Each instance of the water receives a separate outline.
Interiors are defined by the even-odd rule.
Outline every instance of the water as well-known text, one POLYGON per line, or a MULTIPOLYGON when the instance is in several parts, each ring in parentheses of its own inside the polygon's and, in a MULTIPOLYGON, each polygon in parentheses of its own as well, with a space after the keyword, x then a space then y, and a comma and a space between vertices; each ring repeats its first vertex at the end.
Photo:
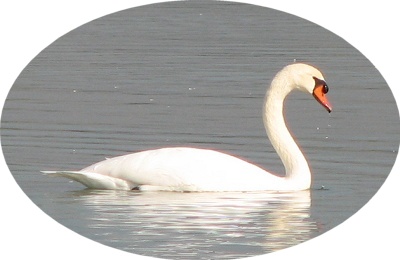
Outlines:
POLYGON ((57 221, 80 234, 106 245, 138 254, 167 258, 196 259, 228 259, 263 254, 295 245, 321 234, 341 223, 361 208, 376 192, 389 174, 398 151, 399 137, 398 111, 392 94, 380 74, 366 58, 340 38, 313 24, 295 17, 266 8, 223 2, 177 2, 159 4, 123 11, 94 21, 60 38, 36 57, 19 76, 9 94, 3 110, 1 140, 6 161, 15 179, 32 201, 57 221), (271 171, 283 174, 283 167, 266 137, 261 118, 261 108, 266 88, 277 71, 295 59, 314 64, 323 70, 330 89, 329 96, 334 110, 330 115, 312 98, 302 93, 293 93, 288 99, 286 109, 287 122, 306 156, 313 172, 313 188, 309 191, 294 193, 185 193, 105 191, 85 190, 80 184, 41 175, 40 170, 79 169, 108 157, 165 146, 189 146, 216 149, 240 156, 271 171))

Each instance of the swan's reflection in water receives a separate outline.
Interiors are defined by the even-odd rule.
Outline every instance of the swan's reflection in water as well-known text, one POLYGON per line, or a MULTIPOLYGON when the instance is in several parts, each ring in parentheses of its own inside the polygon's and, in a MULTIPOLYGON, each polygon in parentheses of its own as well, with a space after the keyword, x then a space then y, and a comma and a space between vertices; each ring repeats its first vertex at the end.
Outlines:
POLYGON ((229 259, 263 254, 292 246, 307 240, 311 238, 317 226, 310 218, 310 191, 290 193, 179 193, 165 192, 141 192, 105 191, 83 190, 72 195, 92 212, 88 221, 91 234, 82 234, 104 244, 133 253, 155 257, 177 259, 229 259))

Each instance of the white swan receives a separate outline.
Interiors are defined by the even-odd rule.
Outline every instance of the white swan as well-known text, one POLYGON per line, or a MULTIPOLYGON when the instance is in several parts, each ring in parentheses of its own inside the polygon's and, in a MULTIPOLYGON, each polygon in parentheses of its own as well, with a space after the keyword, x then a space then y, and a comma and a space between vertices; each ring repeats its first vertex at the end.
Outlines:
POLYGON ((77 181, 90 188, 101 189, 185 191, 258 191, 262 190, 277 191, 293 191, 309 189, 311 184, 311 174, 308 164, 301 151, 293 139, 285 124, 283 113, 283 107, 285 98, 292 90, 297 89, 310 94, 330 112, 332 109, 326 96, 328 88, 320 71, 309 65, 297 63, 286 66, 274 77, 266 94, 263 110, 263 120, 269 139, 283 162, 286 172, 286 177, 279 177, 243 160, 227 154, 211 150, 182 147, 166 148, 144 151, 108 159, 89 166, 79 171, 42 171, 52 176, 61 176, 77 181))

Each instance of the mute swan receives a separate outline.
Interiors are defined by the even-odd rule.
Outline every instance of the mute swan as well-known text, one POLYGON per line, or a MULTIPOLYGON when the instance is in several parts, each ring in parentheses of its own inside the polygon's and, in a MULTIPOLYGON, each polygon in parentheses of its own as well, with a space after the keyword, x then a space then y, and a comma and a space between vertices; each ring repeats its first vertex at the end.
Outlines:
POLYGON ((310 94, 330 113, 332 108, 326 96, 329 89, 320 71, 309 65, 297 63, 286 66, 274 77, 264 99, 263 119, 267 134, 273 146, 283 162, 286 173, 286 177, 279 177, 243 160, 227 154, 211 150, 183 147, 164 148, 139 152, 104 160, 87 167, 79 171, 43 171, 43 173, 53 176, 61 176, 77 181, 90 188, 101 189, 187 191, 293 191, 309 189, 311 184, 311 174, 307 161, 292 137, 286 126, 283 114, 283 107, 285 98, 292 90, 297 89, 310 94))

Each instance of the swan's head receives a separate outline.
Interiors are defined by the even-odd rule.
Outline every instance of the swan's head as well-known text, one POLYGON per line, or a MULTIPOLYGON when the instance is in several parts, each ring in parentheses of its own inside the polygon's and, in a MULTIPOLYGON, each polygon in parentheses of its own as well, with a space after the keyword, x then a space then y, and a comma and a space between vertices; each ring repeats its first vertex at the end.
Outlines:
POLYGON ((319 70, 312 66, 306 64, 298 63, 296 64, 292 64, 285 67, 284 70, 286 70, 291 74, 293 81, 293 88, 298 89, 302 91, 313 95, 316 100, 330 113, 332 111, 332 107, 326 95, 328 93, 329 89, 326 83, 322 74, 319 70))

